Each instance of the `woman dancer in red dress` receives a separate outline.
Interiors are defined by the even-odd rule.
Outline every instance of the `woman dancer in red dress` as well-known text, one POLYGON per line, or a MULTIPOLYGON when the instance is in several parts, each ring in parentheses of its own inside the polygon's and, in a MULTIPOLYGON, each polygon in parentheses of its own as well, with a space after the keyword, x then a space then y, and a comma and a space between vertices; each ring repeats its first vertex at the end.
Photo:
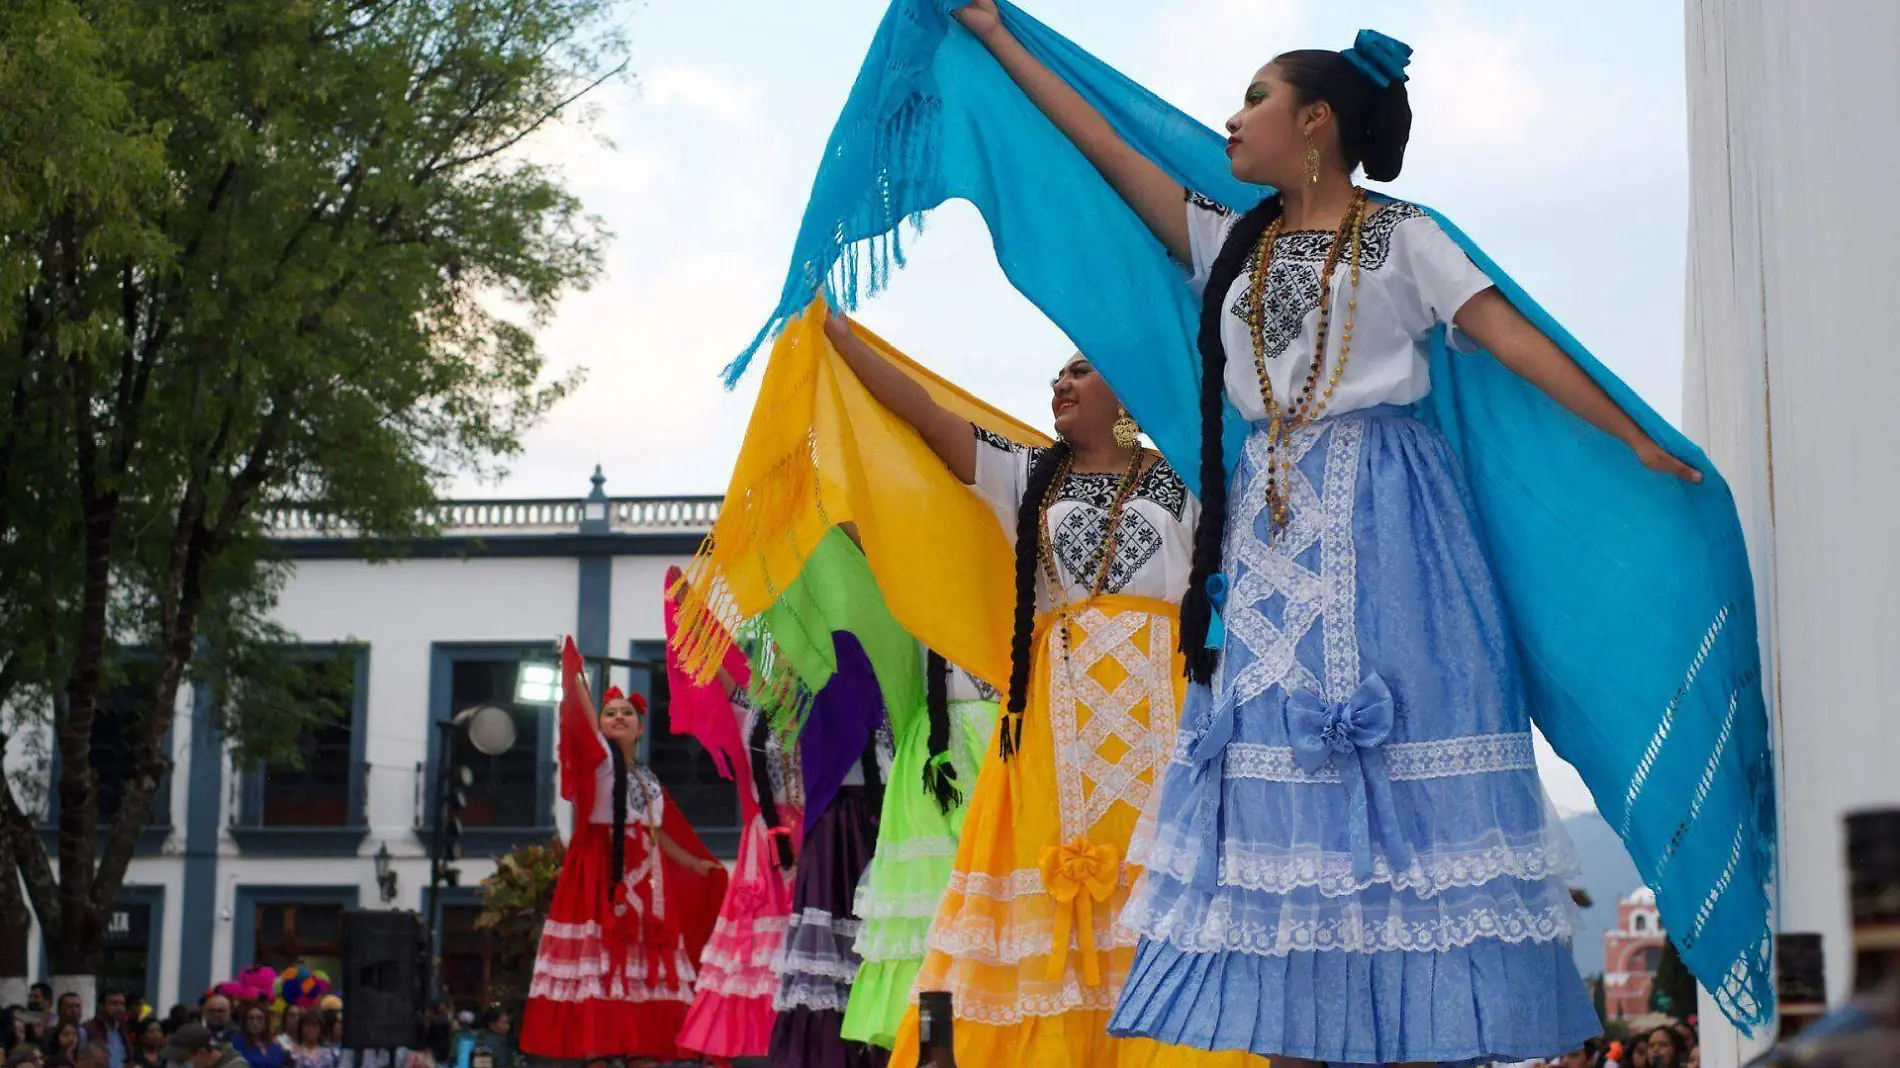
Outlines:
POLYGON ((559 755, 562 797, 573 804, 574 830, 540 941, 521 1037, 522 1051, 559 1060, 619 1055, 636 1061, 673 1059, 680 1028, 692 999, 697 956, 707 939, 725 889, 725 868, 704 847, 656 777, 635 759, 645 725, 646 701, 610 688, 596 717, 583 664, 570 639, 564 649, 559 755))

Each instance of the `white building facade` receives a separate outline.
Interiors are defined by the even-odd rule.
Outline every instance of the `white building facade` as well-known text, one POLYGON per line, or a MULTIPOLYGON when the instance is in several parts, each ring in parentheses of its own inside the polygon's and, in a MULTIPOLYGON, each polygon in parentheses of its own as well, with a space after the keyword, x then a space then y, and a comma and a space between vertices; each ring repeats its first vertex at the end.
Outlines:
MULTIPOLYGON (((485 1000, 489 951, 473 924, 478 882, 493 870, 494 857, 523 843, 552 838, 566 822, 555 784, 555 707, 517 698, 522 667, 553 666, 558 636, 573 634, 585 654, 645 660, 664 658, 663 579, 669 567, 685 565, 718 514, 717 497, 608 498, 598 471, 591 496, 561 500, 458 501, 444 505, 440 536, 395 547, 395 558, 369 563, 361 541, 320 535, 297 513, 276 517, 279 541, 292 568, 274 616, 313 662, 337 665, 322 677, 348 715, 305 736, 303 769, 238 767, 212 724, 210 692, 185 693, 172 734, 173 773, 164 786, 111 923, 102 981, 126 987, 162 1012, 255 962, 279 967, 300 960, 336 973, 344 908, 423 909, 441 922, 444 994, 466 1001, 485 1000), (476 777, 464 811, 459 884, 427 902, 435 791, 444 739, 476 777), (515 718, 517 739, 508 753, 490 758, 432 725, 478 704, 500 706, 515 718)), ((647 758, 716 852, 729 857, 737 839, 736 795, 693 742, 665 731, 664 673, 617 669, 615 683, 647 694, 655 708, 647 758)), ((46 964, 37 930, 30 932, 29 972, 42 978, 46 964)), ((98 763, 104 780, 112 777, 110 752, 98 763)))

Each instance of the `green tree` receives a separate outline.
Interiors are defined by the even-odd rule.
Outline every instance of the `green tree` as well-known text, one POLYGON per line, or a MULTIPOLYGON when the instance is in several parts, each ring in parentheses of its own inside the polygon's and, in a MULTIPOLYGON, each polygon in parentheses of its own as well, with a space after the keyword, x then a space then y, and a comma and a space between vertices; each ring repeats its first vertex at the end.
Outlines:
POLYGON ((1683 1018, 1695 1013, 1697 1000, 1697 982, 1682 960, 1672 940, 1666 940, 1652 985, 1649 1006, 1651 1011, 1683 1018))
POLYGON ((1597 973, 1587 980, 1591 993, 1593 1007, 1601 1023, 1607 1026, 1610 1021, 1607 1008, 1605 976, 1601 973, 1597 973))
POLYGON ((83 985, 99 963, 105 920, 169 762, 163 744, 184 685, 212 686, 220 726, 241 760, 295 760, 295 737, 326 710, 294 699, 297 674, 279 651, 289 637, 267 621, 285 573, 268 537, 276 515, 306 507, 332 529, 381 538, 426 533, 438 489, 457 471, 493 472, 573 380, 547 378, 531 329, 565 294, 598 276, 604 230, 521 143, 623 67, 609 0, 13 0, 0 6, 0 542, 0 747, 27 769, 0 788, 0 830, 45 933, 54 974, 83 985), (152 675, 152 696, 130 729, 134 770, 106 827, 89 750, 102 696, 135 660, 152 675), (31 815, 48 792, 58 803, 56 848, 44 847, 31 815))

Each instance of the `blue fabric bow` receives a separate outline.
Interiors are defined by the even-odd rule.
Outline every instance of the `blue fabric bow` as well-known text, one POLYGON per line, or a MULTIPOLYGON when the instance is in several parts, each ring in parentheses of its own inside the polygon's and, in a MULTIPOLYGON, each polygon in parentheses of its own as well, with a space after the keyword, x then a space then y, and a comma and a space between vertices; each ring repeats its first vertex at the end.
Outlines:
POLYGON ((1198 890, 1211 891, 1217 884, 1219 847, 1221 838, 1220 814, 1224 790, 1225 749, 1232 739, 1236 725, 1237 711, 1233 703, 1209 696, 1213 702, 1204 723, 1198 726, 1199 734, 1187 747, 1186 754, 1200 780, 1195 818, 1196 839, 1201 849, 1193 881, 1198 890))
POLYGON ((1413 856, 1402 834, 1381 747, 1394 729, 1396 712, 1390 689, 1376 673, 1372 675, 1346 700, 1330 704, 1311 692, 1292 693, 1287 703, 1289 733, 1296 763, 1309 774, 1316 774, 1330 759, 1337 769, 1349 798, 1354 878, 1368 880, 1373 872, 1372 837, 1376 833, 1394 872, 1410 867, 1413 856))
POLYGON ((1225 640, 1224 610, 1226 603, 1229 585, 1225 573, 1216 573, 1206 579, 1206 589, 1210 605, 1210 617, 1204 644, 1205 648, 1218 651, 1224 649, 1225 640))
POLYGON ((1363 29, 1357 35, 1353 46, 1342 51, 1340 55, 1382 89, 1389 87, 1394 81, 1403 82, 1409 80, 1405 70, 1413 50, 1409 45, 1373 30, 1363 29))

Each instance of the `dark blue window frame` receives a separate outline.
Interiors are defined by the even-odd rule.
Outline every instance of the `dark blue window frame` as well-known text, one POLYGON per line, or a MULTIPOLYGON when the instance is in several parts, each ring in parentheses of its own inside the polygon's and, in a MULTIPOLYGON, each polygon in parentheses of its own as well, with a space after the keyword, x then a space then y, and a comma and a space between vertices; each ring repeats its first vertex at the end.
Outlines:
MULTIPOLYGON (((741 831, 736 784, 717 775, 712 759, 696 739, 672 734, 670 723, 670 697, 666 673, 637 667, 629 671, 629 689, 645 696, 650 706, 649 728, 642 740, 642 757, 677 799, 691 792, 701 796, 680 801, 702 842, 719 858, 735 859, 741 831), (708 809, 730 810, 715 823, 708 816, 708 809), (655 764, 655 744, 662 748, 662 760, 655 764), (724 798, 722 804, 709 797, 724 798)), ((664 640, 632 641, 629 658, 663 663, 666 653, 664 640)))
POLYGON ((351 732, 347 816, 343 824, 332 826, 271 826, 263 823, 265 770, 260 763, 241 772, 241 793, 229 832, 243 853, 257 855, 356 855, 367 836, 367 773, 368 697, 370 673, 370 646, 361 642, 299 645, 293 655, 313 659, 353 655, 353 690, 349 715, 351 732))
MULTIPOLYGON (((173 817, 173 776, 169 770, 162 777, 152 799, 152 811, 135 842, 135 856, 160 856, 175 828, 173 817)), ((37 828, 49 851, 56 852, 60 806, 58 784, 63 766, 56 740, 52 750, 46 810, 37 828)), ((178 713, 174 710, 173 723, 168 726, 162 746, 165 754, 172 755, 178 713)), ((155 662, 156 655, 148 651, 127 651, 122 654, 127 661, 155 662)), ((103 850, 105 836, 111 825, 110 819, 101 819, 97 847, 103 850)))
POLYGON ((358 908, 360 895, 359 885, 320 885, 306 886, 239 884, 234 888, 232 957, 228 974, 234 976, 251 963, 257 941, 256 912, 258 907, 268 905, 338 905, 347 910, 358 908))
MULTIPOLYGON (((452 675, 457 662, 558 662, 558 657, 550 640, 530 641, 462 642, 434 643, 431 648, 430 695, 427 726, 427 757, 416 833, 426 846, 432 845, 439 774, 445 755, 441 752, 442 732, 435 724, 454 715, 452 675)), ((536 744, 534 810, 539 822, 524 827, 466 826, 462 838, 464 852, 472 856, 496 856, 522 845, 552 837, 557 833, 554 817, 555 743, 558 708, 549 704, 537 718, 533 737, 517 737, 515 745, 536 744)))

